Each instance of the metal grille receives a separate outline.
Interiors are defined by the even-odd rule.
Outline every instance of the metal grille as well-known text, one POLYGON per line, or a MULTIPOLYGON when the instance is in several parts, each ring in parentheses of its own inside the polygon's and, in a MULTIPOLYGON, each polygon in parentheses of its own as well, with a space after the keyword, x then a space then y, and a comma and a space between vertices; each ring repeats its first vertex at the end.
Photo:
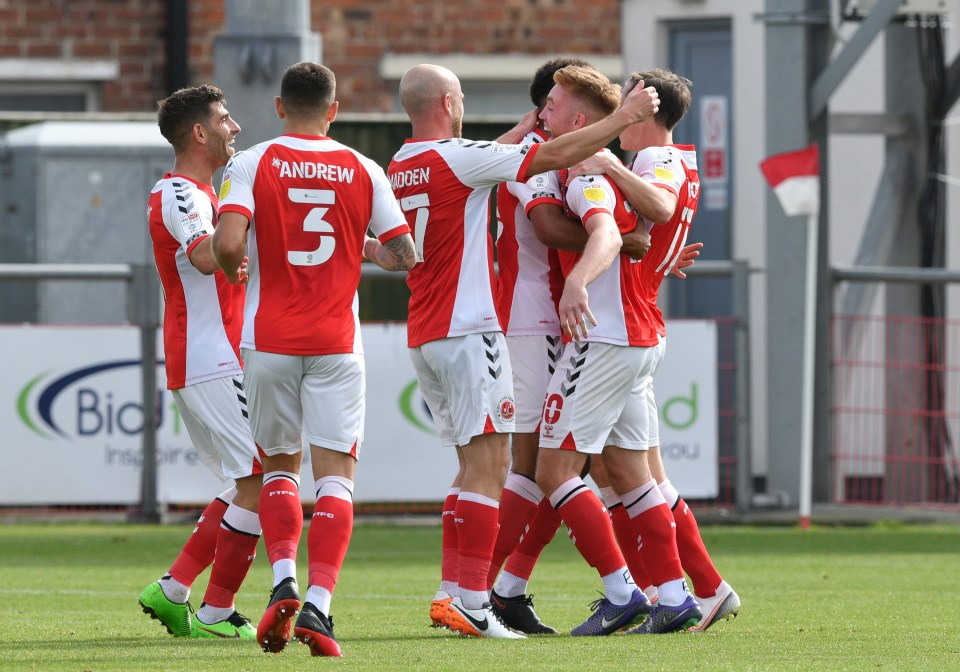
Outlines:
POLYGON ((917 507, 955 508, 960 500, 960 455, 956 441, 960 430, 960 320, 908 317, 835 314, 831 324, 832 409, 832 502, 917 507))

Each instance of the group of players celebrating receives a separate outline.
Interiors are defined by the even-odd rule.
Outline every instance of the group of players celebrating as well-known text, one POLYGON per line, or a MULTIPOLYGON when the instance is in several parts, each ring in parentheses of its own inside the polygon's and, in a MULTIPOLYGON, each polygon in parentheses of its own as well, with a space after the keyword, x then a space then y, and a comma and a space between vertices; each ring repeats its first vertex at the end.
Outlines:
POLYGON ((415 65, 401 79, 399 97, 413 130, 386 170, 326 135, 338 112, 334 73, 320 64, 301 62, 285 70, 275 105, 284 134, 235 154, 239 125, 229 116, 221 90, 208 85, 179 90, 158 104, 159 129, 175 148, 175 167, 153 188, 147 211, 165 298, 164 337, 168 381, 193 442, 216 474, 235 483, 209 505, 169 571, 140 594, 140 606, 176 636, 255 639, 266 652, 279 652, 294 638, 318 656, 340 656, 329 607, 352 532, 354 472, 364 436, 365 378, 356 293, 364 258, 389 271, 408 271, 408 347, 421 390, 445 447, 455 448, 460 466, 443 505, 441 581, 428 612, 433 624, 469 636, 512 639, 558 632, 535 613, 527 584, 538 556, 563 521, 578 551, 601 577, 604 593, 572 635, 649 634, 704 629, 739 612, 739 597, 717 572, 701 540, 694 515, 667 478, 659 452, 658 416, 651 382, 665 351, 665 326, 656 298, 663 278, 692 264, 701 245, 685 245, 700 193, 694 147, 673 145, 672 131, 691 106, 690 81, 666 70, 633 73, 622 89, 584 61, 555 58, 537 70, 530 89, 535 109, 495 142, 462 139, 464 96, 455 73, 436 65, 415 65), (261 534, 273 574, 270 602, 256 627, 235 609, 234 598, 250 567, 261 534), (316 499, 307 535, 308 587, 301 600, 295 564, 303 525, 299 476, 304 445, 309 445, 316 499), (193 581, 212 564, 208 588, 195 615, 188 601, 193 581), (492 262, 490 191, 497 188, 497 276, 492 262), (603 148, 619 135, 622 149, 637 153, 629 167, 603 148), (212 175, 225 165, 218 197, 212 175), (600 496, 582 480, 590 473, 600 496))

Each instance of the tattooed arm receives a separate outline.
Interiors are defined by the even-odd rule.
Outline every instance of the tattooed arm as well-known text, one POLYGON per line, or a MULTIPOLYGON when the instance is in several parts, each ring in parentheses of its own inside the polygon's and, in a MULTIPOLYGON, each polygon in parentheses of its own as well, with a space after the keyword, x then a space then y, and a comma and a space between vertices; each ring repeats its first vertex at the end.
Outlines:
POLYGON ((363 256, 387 271, 407 271, 413 268, 416 262, 416 254, 413 240, 409 233, 405 233, 390 240, 383 244, 375 238, 371 237, 366 238, 363 249, 363 256))

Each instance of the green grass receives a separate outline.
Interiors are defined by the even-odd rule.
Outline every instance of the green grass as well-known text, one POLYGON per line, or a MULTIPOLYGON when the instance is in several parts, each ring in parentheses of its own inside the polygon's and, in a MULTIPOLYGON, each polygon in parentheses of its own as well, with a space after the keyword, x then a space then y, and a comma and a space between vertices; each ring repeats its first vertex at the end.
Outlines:
MULTIPOLYGON (((77 524, 77 525, 0 525, 0 670, 175 670, 180 671, 313 670, 323 667, 362 670, 677 670, 953 670, 960 659, 960 527, 884 525, 856 528, 816 528, 807 532, 784 528, 716 527, 702 530, 720 571, 739 593, 743 603, 740 618, 719 624, 706 633, 655 637, 537 638, 516 642, 464 639, 428 627, 427 611, 439 573, 439 527, 357 526, 333 604, 337 635, 345 655, 342 659, 311 659, 305 646, 294 644, 278 655, 263 654, 253 642, 176 640, 140 611, 135 601, 140 590, 167 568, 191 528, 77 524)), ((546 622, 567 631, 584 619, 601 582, 561 534, 545 552, 532 582, 539 614, 546 622)), ((267 600, 270 576, 262 548, 238 600, 238 609, 257 620, 267 600)), ((207 574, 194 586, 193 601, 198 606, 207 574)), ((305 587, 306 561, 300 556, 301 586, 305 587)))

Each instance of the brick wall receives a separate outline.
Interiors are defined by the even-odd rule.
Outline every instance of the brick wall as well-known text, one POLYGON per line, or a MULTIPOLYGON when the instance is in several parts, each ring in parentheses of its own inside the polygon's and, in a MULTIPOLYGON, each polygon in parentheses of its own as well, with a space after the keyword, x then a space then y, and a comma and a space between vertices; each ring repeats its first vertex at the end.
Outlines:
MULTIPOLYGON (((451 0, 317 0, 312 3, 312 30, 322 34, 324 62, 338 74, 338 97, 350 111, 383 111, 390 110, 396 85, 380 82, 377 68, 382 53, 452 53, 615 54, 620 52, 619 0, 594 0, 588 3, 565 0, 501 0, 497 3, 457 2, 451 0)), ((120 63, 121 80, 104 84, 103 103, 107 111, 149 111, 166 90, 165 72, 166 2, 162 0, 0 0, 0 58, 75 58, 114 59, 120 63)), ((193 83, 208 82, 213 77, 213 38, 222 31, 225 19, 223 0, 192 0, 188 3, 190 34, 188 46, 190 75, 193 83)))
POLYGON ((607 55, 620 53, 619 0, 595 0, 588 2, 569 0, 500 0, 496 2, 475 2, 388 0, 338 0, 312 3, 312 28, 323 35, 323 59, 337 74, 338 96, 348 110, 388 111, 395 95, 395 83, 384 83, 379 79, 377 67, 382 53, 469 53, 483 54, 526 53, 539 54, 574 53, 607 55))

